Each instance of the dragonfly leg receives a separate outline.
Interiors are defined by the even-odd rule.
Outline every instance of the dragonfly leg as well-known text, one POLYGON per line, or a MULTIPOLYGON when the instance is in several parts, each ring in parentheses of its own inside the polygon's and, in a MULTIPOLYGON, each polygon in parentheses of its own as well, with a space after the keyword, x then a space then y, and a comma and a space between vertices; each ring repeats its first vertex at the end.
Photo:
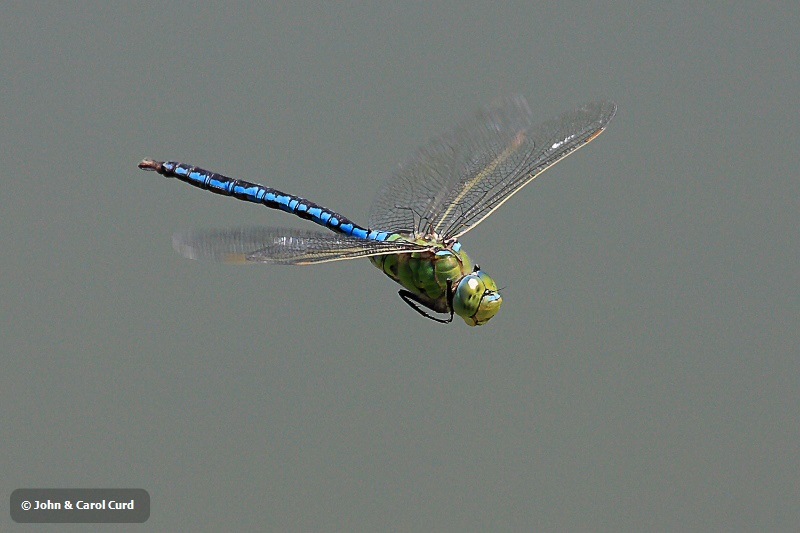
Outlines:
POLYGON ((441 323, 450 323, 453 319, 454 314, 453 307, 453 301, 452 280, 447 279, 447 301, 450 312, 448 319, 443 319, 433 316, 421 308, 420 305, 429 309, 433 309, 417 295, 404 289, 397 292, 402 300, 421 315, 434 321, 441 323))

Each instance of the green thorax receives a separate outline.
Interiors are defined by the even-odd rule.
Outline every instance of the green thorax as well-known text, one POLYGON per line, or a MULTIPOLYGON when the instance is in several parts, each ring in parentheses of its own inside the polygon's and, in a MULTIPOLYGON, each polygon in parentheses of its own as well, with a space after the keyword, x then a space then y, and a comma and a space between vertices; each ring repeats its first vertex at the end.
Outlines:
POLYGON ((392 236, 388 240, 402 239, 424 245, 431 245, 432 249, 419 252, 370 256, 370 261, 387 275, 415 295, 430 309, 440 313, 449 313, 447 289, 447 281, 450 280, 454 296, 451 300, 456 313, 470 325, 479 325, 484 323, 495 314, 502 300, 497 290, 496 284, 484 273, 475 271, 472 262, 457 241, 445 246, 422 239, 410 239, 397 234, 392 236))

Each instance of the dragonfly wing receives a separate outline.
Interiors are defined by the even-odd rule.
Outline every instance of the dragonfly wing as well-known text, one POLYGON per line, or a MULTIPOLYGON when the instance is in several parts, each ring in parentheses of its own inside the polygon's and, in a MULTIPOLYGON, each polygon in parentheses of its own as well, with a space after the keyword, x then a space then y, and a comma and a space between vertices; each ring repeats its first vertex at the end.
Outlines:
POLYGON ((519 96, 505 99, 479 112, 476 116, 420 149, 410 161, 401 167, 384 186, 373 205, 369 221, 370 226, 390 231, 427 234, 434 233, 443 238, 458 237, 473 228, 521 188, 546 169, 590 141, 604 129, 616 112, 616 105, 610 102, 590 103, 537 126, 532 126, 530 110, 524 98, 519 96))
POLYGON ((426 247, 405 241, 377 241, 342 235, 292 229, 257 227, 246 227, 218 230, 200 230, 183 233, 178 233, 173 236, 173 246, 180 254, 192 259, 208 259, 230 263, 310 264, 395 253, 409 253, 427 249, 426 247))

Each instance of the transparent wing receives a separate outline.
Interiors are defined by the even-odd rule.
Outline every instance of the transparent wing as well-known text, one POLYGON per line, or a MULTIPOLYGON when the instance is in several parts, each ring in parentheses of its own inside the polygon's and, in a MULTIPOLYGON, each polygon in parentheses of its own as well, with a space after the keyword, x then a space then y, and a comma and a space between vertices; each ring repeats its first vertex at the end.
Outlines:
POLYGON ((483 110, 451 131, 420 148, 411 160, 398 169, 380 191, 371 209, 368 226, 385 231, 423 235, 433 233, 442 238, 458 237, 473 228, 521 188, 550 166, 587 143, 603 131, 616 112, 616 104, 604 101, 590 103, 537 126, 532 126, 530 109, 522 96, 505 99, 483 110))
POLYGON ((193 259, 208 259, 231 263, 309 264, 395 253, 408 253, 427 249, 426 247, 403 241, 381 242, 342 235, 292 229, 257 227, 217 230, 201 230, 174 234, 173 239, 173 247, 183 256, 193 259))

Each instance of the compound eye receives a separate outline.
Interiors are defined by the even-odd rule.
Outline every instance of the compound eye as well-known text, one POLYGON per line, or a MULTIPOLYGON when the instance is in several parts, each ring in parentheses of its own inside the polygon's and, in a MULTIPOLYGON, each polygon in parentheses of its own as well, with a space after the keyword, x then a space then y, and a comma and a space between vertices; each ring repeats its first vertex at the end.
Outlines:
POLYGON ((485 285, 478 275, 471 274, 464 277, 458 284, 456 288, 453 300, 453 306, 455 313, 464 318, 473 316, 477 311, 484 293, 486 289, 485 285))

